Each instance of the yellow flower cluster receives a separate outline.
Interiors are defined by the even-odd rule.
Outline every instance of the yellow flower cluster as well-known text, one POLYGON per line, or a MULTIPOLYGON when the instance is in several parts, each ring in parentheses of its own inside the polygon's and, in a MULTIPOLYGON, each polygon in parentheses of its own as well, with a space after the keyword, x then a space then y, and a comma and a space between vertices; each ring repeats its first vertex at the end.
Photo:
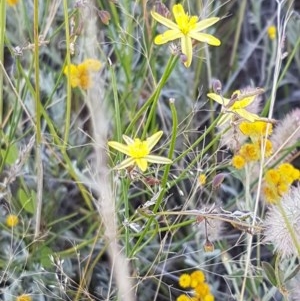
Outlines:
MULTIPOLYGON (((245 164, 249 162, 253 162, 257 161, 261 158, 262 154, 262 146, 264 142, 259 140, 257 142, 249 143, 244 144, 236 155, 233 156, 232 161, 232 165, 237 169, 242 169, 245 165, 245 164)), ((272 153, 273 149, 271 140, 266 139, 265 142, 266 144, 264 154, 265 157, 269 157, 272 153)))
POLYGON ((265 181, 262 192, 266 201, 270 203, 275 204, 280 201, 281 197, 288 191, 291 185, 294 181, 299 179, 300 171, 293 166, 289 163, 284 163, 280 165, 275 169, 269 169, 265 174, 264 181, 265 181))
POLYGON ((265 138, 272 133, 272 125, 262 121, 249 122, 245 122, 241 122, 239 126, 240 130, 245 136, 249 136, 252 142, 250 143, 245 143, 241 148, 238 153, 233 156, 232 161, 232 165, 237 169, 242 169, 246 163, 258 161, 262 155, 262 149, 265 142, 264 156, 269 157, 272 153, 273 149, 271 141, 265 138))
POLYGON ((189 274, 185 273, 181 275, 179 279, 179 283, 180 287, 185 288, 191 288, 195 291, 194 292, 193 296, 189 296, 185 294, 182 294, 175 300, 180 301, 214 301, 214 296, 211 294, 209 285, 205 282, 205 275, 202 271, 198 270, 197 270, 189 274))
POLYGON ((239 124, 239 128, 242 133, 246 136, 249 136, 252 141, 256 141, 258 140, 262 137, 266 137, 270 135, 271 134, 273 129, 272 124, 261 121, 250 122, 244 121, 239 124))
POLYGON ((70 66, 66 66, 64 70, 64 74, 67 76, 70 76, 70 80, 72 88, 79 87, 83 89, 87 89, 90 88, 92 84, 91 73, 99 71, 101 67, 101 65, 100 61, 93 59, 88 59, 86 60, 80 64, 76 65, 72 64, 70 66))

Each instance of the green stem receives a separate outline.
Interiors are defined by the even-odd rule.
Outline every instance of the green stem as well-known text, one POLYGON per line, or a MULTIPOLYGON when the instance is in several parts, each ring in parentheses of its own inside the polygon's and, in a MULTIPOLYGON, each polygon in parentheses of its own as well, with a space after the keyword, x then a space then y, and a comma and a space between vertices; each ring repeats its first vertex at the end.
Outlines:
POLYGON ((247 0, 243 0, 240 7, 238 23, 236 27, 236 28, 233 47, 230 60, 229 66, 232 67, 233 65, 234 60, 236 56, 237 49, 239 40, 240 37, 242 24, 245 18, 245 16, 244 18, 247 2, 247 0))
POLYGON ((122 127, 120 110, 118 94, 117 87, 117 83, 114 69, 112 66, 110 67, 111 73, 112 86, 114 99, 115 118, 117 134, 117 141, 121 141, 122 133, 122 127))
POLYGON ((70 66, 71 62, 70 55, 70 35, 69 26, 68 7, 67 0, 63 0, 64 12, 65 33, 66 39, 66 53, 67 75, 67 93, 66 108, 65 121, 64 142, 63 147, 63 151, 66 151, 67 144, 68 144, 70 128, 71 110, 71 91, 70 70, 70 66))
MULTIPOLYGON (((171 56, 169 60, 165 70, 154 92, 135 115, 133 119, 130 123, 125 132, 125 133, 129 133, 142 115, 148 108, 151 104, 152 104, 152 106, 150 112, 147 119, 150 121, 147 121, 148 127, 150 123, 155 110, 160 93, 175 66, 178 60, 178 56, 171 56)), ((147 127, 146 126, 143 132, 142 139, 145 137, 147 131, 147 127)))

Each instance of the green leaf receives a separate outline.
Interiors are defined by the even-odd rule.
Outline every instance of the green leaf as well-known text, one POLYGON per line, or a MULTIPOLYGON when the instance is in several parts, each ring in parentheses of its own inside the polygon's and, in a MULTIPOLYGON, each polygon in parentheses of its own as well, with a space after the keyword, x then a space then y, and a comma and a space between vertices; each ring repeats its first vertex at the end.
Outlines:
POLYGON ((300 265, 297 265, 299 266, 295 266, 297 267, 286 277, 284 282, 286 282, 291 279, 295 277, 299 271, 300 269, 300 265))
POLYGON ((266 262, 262 262, 262 267, 264 271, 266 274, 267 278, 273 286, 278 287, 277 280, 276 281, 275 271, 273 267, 270 263, 266 262))
POLYGON ((35 199, 36 201, 35 195, 33 191, 31 191, 31 196, 27 195, 27 194, 24 190, 20 188, 18 191, 18 198, 21 205, 24 210, 29 213, 34 214, 35 210, 35 199))
POLYGON ((19 151, 16 145, 15 144, 11 144, 7 149, 1 149, 1 157, 5 160, 5 164, 12 165, 15 163, 18 158, 19 154, 19 151))
POLYGON ((53 255, 54 253, 50 247, 44 246, 39 251, 39 259, 41 264, 44 268, 48 268, 52 266, 54 265, 50 259, 50 255, 53 255))

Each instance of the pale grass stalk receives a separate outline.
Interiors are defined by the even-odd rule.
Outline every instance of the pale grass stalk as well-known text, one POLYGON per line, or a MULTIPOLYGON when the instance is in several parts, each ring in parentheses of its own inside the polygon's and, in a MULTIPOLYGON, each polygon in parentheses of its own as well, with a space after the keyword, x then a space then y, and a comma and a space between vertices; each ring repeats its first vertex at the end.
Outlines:
MULTIPOLYGON (((286 27, 291 14, 289 9, 282 24, 282 12, 285 1, 276 0, 278 5, 277 10, 277 20, 278 38, 276 50, 276 59, 275 63, 272 89, 270 99, 271 97, 270 107, 269 111, 268 118, 272 118, 276 97, 277 86, 281 68, 283 56, 283 50, 285 35, 286 27)), ((245 269, 241 291, 239 298, 240 301, 243 301, 245 292, 246 286, 247 277, 250 265, 253 238, 251 234, 248 241, 246 258, 245 269)), ((263 175, 263 170, 265 159, 263 155, 260 162, 260 168, 257 189, 252 225, 254 225, 256 221, 257 214, 261 188, 263 175)), ((262 155, 265 151, 266 144, 262 145, 262 155)))
POLYGON ((38 239, 40 234, 41 214, 42 210, 43 190, 43 166, 41 150, 42 146, 41 120, 41 115, 40 90, 40 83, 39 79, 40 75, 39 68, 39 22, 39 0, 34 0, 34 22, 33 26, 34 36, 34 56, 35 78, 35 113, 36 135, 36 157, 37 189, 36 209, 35 214, 35 224, 34 239, 38 239))
MULTIPOLYGON (((1 1, 0 4, 0 59, 1 65, 4 61, 4 42, 5 38, 6 22, 6 1, 1 1)), ((3 78, 4 80, 3 74, 4 73, 0 72, 0 123, 2 126, 3 112, 3 78)))
MULTIPOLYGON (((133 287, 131 283, 129 269, 127 260, 122 251, 118 242, 118 226, 116 210, 116 201, 111 182, 111 171, 108 167, 107 144, 107 133, 110 120, 108 116, 108 109, 104 101, 104 97, 105 83, 103 78, 99 77, 96 84, 87 91, 86 101, 90 111, 90 117, 92 122, 95 157, 95 179, 94 177, 96 192, 98 198, 95 202, 96 207, 102 220, 104 228, 104 235, 108 244, 108 253, 110 257, 112 273, 115 279, 118 288, 119 300, 130 301, 135 300, 133 292, 133 287)), ((87 21, 85 25, 87 36, 86 35, 85 52, 87 57, 94 57, 99 43, 96 39, 97 35, 96 19, 90 10, 86 10, 83 20, 87 21)))

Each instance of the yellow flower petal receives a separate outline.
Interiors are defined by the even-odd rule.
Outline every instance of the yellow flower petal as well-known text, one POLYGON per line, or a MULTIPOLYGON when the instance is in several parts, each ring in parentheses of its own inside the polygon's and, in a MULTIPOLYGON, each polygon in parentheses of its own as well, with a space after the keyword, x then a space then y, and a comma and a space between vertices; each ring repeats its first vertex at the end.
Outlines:
POLYGON ((164 164, 171 164, 173 161, 170 159, 166 157, 153 155, 148 155, 144 158, 147 158, 145 159, 151 163, 164 164))
POLYGON ((183 36, 181 39, 181 43, 182 53, 186 55, 187 61, 185 62, 184 63, 185 66, 188 67, 191 65, 192 59, 192 53, 193 55, 192 46, 192 42, 191 38, 187 36, 183 36))
POLYGON ((134 165, 135 159, 130 157, 131 158, 128 158, 124 160, 119 164, 117 166, 116 165, 114 169, 121 170, 119 169, 124 169, 130 166, 134 165))
POLYGON ((151 14, 154 19, 160 23, 171 29, 177 30, 179 29, 178 25, 169 19, 168 19, 157 13, 153 11, 151 11, 151 14))
POLYGON ((220 95, 213 93, 208 93, 207 96, 213 100, 224 106, 228 106, 226 105, 228 104, 230 100, 226 98, 223 97, 223 99, 220 95))
POLYGON ((129 146, 128 148, 128 146, 118 142, 114 141, 110 141, 109 140, 108 145, 111 147, 129 156, 130 156, 129 146))
POLYGON ((235 109, 236 108, 244 108, 248 106, 255 100, 255 96, 250 96, 252 97, 247 97, 243 99, 237 101, 231 106, 235 109))
POLYGON ((178 5, 174 5, 172 10, 173 12, 174 17, 177 24, 180 24, 182 22, 182 18, 185 18, 187 16, 182 5, 180 4, 176 4, 178 5))
POLYGON ((158 132, 154 134, 148 138, 147 139, 146 141, 148 146, 149 151, 151 151, 153 148, 157 143, 163 134, 163 131, 158 131, 158 132))
POLYGON ((143 172, 147 170, 148 164, 147 159, 143 158, 137 158, 139 159, 135 159, 135 161, 137 165, 143 172))
POLYGON ((123 140, 125 141, 127 145, 133 144, 134 142, 134 140, 126 135, 122 135, 123 140))
POLYGON ((162 34, 159 35, 155 37, 154 42, 155 44, 159 45, 167 43, 167 42, 175 40, 183 36, 183 35, 179 30, 175 30, 171 29, 173 30, 168 30, 162 34))
POLYGON ((211 26, 220 20, 221 19, 217 17, 213 17, 211 18, 205 19, 198 22, 194 30, 192 31, 196 31, 198 32, 203 30, 211 26))
POLYGON ((207 43, 208 44, 214 46, 219 46, 221 43, 221 41, 213 36, 209 34, 193 32, 192 32, 188 35, 192 38, 198 41, 207 43))
POLYGON ((232 110, 230 111, 234 112, 243 118, 251 122, 253 122, 257 120, 260 120, 260 117, 256 114, 246 111, 248 110, 242 109, 234 109, 236 110, 232 110))

